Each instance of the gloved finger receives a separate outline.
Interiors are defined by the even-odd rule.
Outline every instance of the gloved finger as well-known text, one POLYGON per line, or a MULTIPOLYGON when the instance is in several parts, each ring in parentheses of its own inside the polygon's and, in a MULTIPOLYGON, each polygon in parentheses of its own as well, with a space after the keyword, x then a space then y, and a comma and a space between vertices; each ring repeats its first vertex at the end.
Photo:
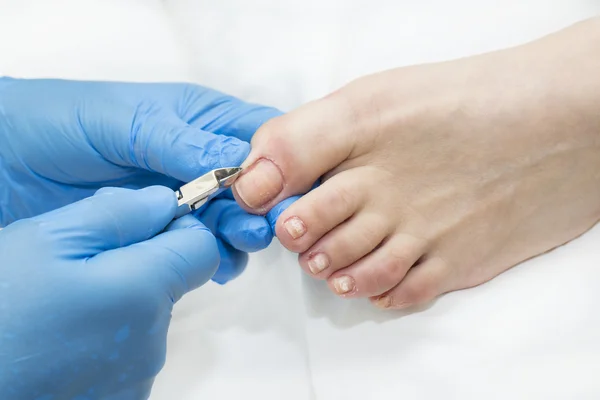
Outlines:
POLYGON ((169 223, 165 229, 165 231, 173 231, 179 229, 197 228, 198 229, 204 228, 207 229, 204 224, 203 224, 195 217, 191 214, 188 214, 176 219, 169 223))
POLYGON ((184 182, 188 182, 215 168, 239 166, 249 153, 249 144, 235 138, 214 134, 189 126, 171 111, 154 103, 142 102, 135 107, 125 107, 121 104, 113 105, 91 105, 80 110, 80 119, 84 130, 93 146, 105 159, 120 166, 140 168, 165 175, 184 182), (102 114, 98 115, 98 108, 102 114))
POLYGON ((220 260, 219 251, 215 238, 206 227, 201 224, 191 216, 171 224, 168 231, 162 233, 146 241, 126 247, 105 252, 93 258, 89 262, 105 265, 113 265, 121 269, 126 265, 129 273, 135 274, 135 279, 146 282, 150 281, 155 284, 149 287, 157 287, 162 291, 167 293, 174 302, 178 301, 184 294, 201 286, 213 277, 219 265, 220 260))
POLYGON ((111 186, 122 187, 134 189, 138 189, 150 186, 164 186, 175 190, 182 186, 182 182, 181 181, 168 176, 145 170, 140 170, 133 174, 129 174, 122 178, 113 180, 107 183, 103 182, 102 184, 107 184, 111 186))
POLYGON ((104 187, 99 189, 94 193, 95 197, 97 195, 105 195, 130 192, 134 189, 125 188, 121 187, 104 187))
POLYGON ((198 85, 182 83, 119 83, 112 86, 113 93, 118 97, 133 101, 144 99, 150 99, 174 112, 185 122, 194 127, 218 134, 235 137, 248 142, 256 130, 268 120, 282 114, 282 112, 272 107, 264 106, 247 102, 219 91, 198 85))
MULTIPOLYGON (((296 195, 298 196, 293 196, 280 202, 280 203, 276 205, 267 213, 266 218, 270 225, 273 232, 276 232, 276 223, 280 215, 295 202, 300 199, 303 195, 296 195)), ((318 181, 314 183, 310 190, 311 191, 320 186, 321 182, 320 178, 318 181)))
POLYGON ((219 250, 221 260, 218 269, 212 278, 213 281, 221 285, 223 285, 239 276, 245 270, 248 260, 248 254, 245 252, 237 250, 221 240, 217 239, 217 243, 219 250))
POLYGON ((233 191, 229 188, 218 195, 217 198, 222 198, 226 199, 235 200, 235 199, 233 195, 233 191))
POLYGON ((276 205, 267 213, 266 218, 271 228, 272 232, 276 232, 276 226, 277 220, 281 214, 295 202, 303 196, 293 196, 282 201, 276 205))
POLYGON ((64 246, 65 256, 89 257, 104 251, 130 245, 147 239, 162 231, 174 217, 177 206, 176 196, 173 191, 164 187, 154 186, 139 190, 117 189, 104 189, 95 195, 70 205, 33 218, 53 237, 74 244, 70 246, 64 246))
MULTIPOLYGON (((244 270, 247 264, 248 256, 245 252, 237 250, 232 247, 223 241, 217 238, 217 243, 220 255, 220 261, 218 269, 212 278, 215 282, 222 285, 239 276, 244 270)), ((168 225, 165 231, 171 231, 179 229, 184 229, 193 228, 200 229, 205 226, 196 218, 193 215, 189 214, 173 221, 168 225)))
POLYGON ((252 215, 243 210, 234 200, 224 199, 216 199, 209 203, 198 217, 215 235, 236 249, 245 252, 253 252, 261 250, 267 247, 271 243, 273 236, 273 232, 269 223, 263 216, 252 215))
POLYGON ((179 117, 192 126, 217 134, 235 137, 249 143, 256 130, 267 121, 283 113, 275 108, 246 102, 235 97, 197 85, 188 85, 184 88, 183 103, 179 117))
MULTIPOLYGON (((220 256, 220 262, 217 270, 211 279, 215 282, 222 285, 238 277, 244 270, 247 264, 248 258, 247 254, 237 250, 221 240, 216 238, 220 256)), ((188 214, 174 221, 167 226, 166 231, 170 231, 180 229, 194 228, 199 229, 204 226, 199 220, 192 215, 188 214)))

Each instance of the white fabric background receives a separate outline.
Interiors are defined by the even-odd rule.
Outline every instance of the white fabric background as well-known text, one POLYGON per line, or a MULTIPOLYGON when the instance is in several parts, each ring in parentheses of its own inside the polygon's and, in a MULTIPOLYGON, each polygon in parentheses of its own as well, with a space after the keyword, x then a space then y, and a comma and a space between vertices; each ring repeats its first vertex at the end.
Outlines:
MULTIPOLYGON (((157 381, 152 400, 238 399, 245 398, 306 400, 369 399, 596 399, 600 398, 600 313, 600 227, 570 244, 526 263, 477 288, 447 295, 426 309, 408 315, 375 311, 363 301, 343 301, 301 274, 294 257, 277 245, 252 257, 248 270, 240 279, 223 287, 208 285, 177 304, 170 336, 167 364, 157 381)), ((287 110, 330 91, 359 75, 390 67, 460 57, 524 42, 600 12, 600 2, 589 0, 425 0, 218 0, 0 0, 0 75, 146 81, 185 80, 205 84, 250 100, 267 103, 287 110)))

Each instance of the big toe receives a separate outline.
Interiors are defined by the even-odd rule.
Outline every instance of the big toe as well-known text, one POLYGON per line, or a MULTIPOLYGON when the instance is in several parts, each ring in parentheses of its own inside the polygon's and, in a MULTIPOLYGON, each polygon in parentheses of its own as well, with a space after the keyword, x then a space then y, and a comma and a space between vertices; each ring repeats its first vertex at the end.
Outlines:
POLYGON ((274 205, 291 196, 306 193, 320 177, 336 167, 351 155, 354 144, 354 139, 351 109, 338 96, 333 95, 308 104, 288 114, 269 121, 259 129, 252 140, 252 150, 243 165, 244 171, 234 184, 234 194, 239 204, 249 212, 261 214, 268 212, 274 205))

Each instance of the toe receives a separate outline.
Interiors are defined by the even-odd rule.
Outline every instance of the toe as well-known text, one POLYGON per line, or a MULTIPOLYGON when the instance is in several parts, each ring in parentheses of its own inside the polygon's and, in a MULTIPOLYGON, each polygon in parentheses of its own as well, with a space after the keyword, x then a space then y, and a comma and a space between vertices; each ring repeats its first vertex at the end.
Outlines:
POLYGON ((384 218, 379 214, 366 210, 362 210, 346 222, 340 225, 326 235, 311 248, 300 256, 299 261, 303 269, 308 273, 316 277, 325 279, 337 271, 348 266, 357 261, 372 251, 390 234, 392 227, 390 221, 384 218))
POLYGON ((356 180, 361 178, 361 172, 355 173, 345 171, 333 177, 322 185, 304 196, 284 211, 278 219, 276 227, 276 234, 283 246, 292 251, 299 253, 306 251, 324 235, 354 215, 363 205, 365 192, 356 190, 356 180))
POLYGON ((272 119, 260 128, 252 139, 252 151, 242 166, 246 169, 234 185, 234 195, 242 207, 252 213, 265 213, 280 201, 294 195, 306 193, 319 178, 342 162, 351 154, 353 147, 353 127, 351 114, 347 103, 335 96, 328 97, 308 104, 284 116, 272 119))
POLYGON ((329 277, 328 281, 331 288, 338 294, 348 297, 370 297, 382 294, 398 285, 410 269, 423 255, 426 245, 425 241, 410 235, 402 234, 394 234, 378 249, 347 268, 342 269, 329 277), (335 282, 346 277, 352 278, 353 290, 349 292, 339 292, 339 286, 335 282))
POLYGON ((380 296, 370 299, 376 306, 381 308, 404 309, 409 307, 423 304, 431 301, 446 291, 445 288, 450 276, 450 270, 445 262, 438 258, 427 260, 411 269, 403 280, 398 285, 388 292, 380 296))

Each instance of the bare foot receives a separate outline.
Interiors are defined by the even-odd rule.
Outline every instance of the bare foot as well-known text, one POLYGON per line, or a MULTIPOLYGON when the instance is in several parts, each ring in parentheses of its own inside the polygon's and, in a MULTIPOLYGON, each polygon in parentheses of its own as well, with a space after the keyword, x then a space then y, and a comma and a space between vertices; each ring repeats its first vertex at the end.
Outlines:
POLYGON ((235 185, 237 200, 251 212, 262 213, 289 196, 306 192, 321 175, 324 183, 287 209, 277 222, 277 235, 285 247, 300 254, 301 267, 316 278, 326 279, 334 292, 344 297, 369 297, 380 307, 401 308, 430 300, 443 293, 481 284, 522 261, 566 243, 595 225, 600 215, 600 23, 597 19, 580 23, 561 32, 520 47, 451 62, 398 69, 359 79, 337 92, 267 123, 254 137, 246 172, 235 185))

